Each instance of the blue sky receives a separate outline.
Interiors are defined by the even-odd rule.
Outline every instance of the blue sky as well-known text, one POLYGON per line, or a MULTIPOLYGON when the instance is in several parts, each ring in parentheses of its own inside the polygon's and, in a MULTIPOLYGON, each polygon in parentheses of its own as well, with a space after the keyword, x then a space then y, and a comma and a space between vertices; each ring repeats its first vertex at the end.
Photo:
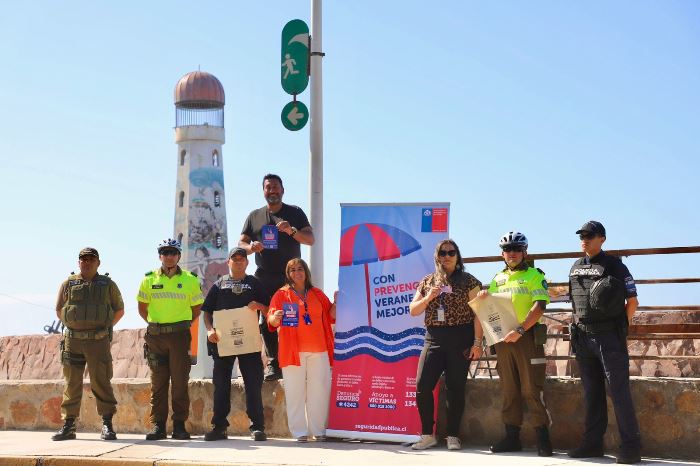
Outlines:
MULTIPOLYGON (((695 205, 700 135, 700 4, 693 1, 575 2, 361 1, 324 3, 325 290, 332 292, 337 281, 341 202, 451 202, 450 232, 466 256, 496 255, 499 235, 517 228, 530 237, 530 253, 578 250, 576 228, 592 217, 606 224, 609 249, 698 245, 700 226, 695 205)), ((279 2, 31 2, 7 4, 0 19, 0 102, 1 243, 4 262, 0 276, 0 311, 5 318, 0 335, 36 333, 53 319, 53 304, 60 282, 77 267, 76 252, 87 244, 100 249, 103 272, 110 272, 125 296, 127 315, 117 328, 140 327, 134 297, 143 273, 157 266, 156 243, 173 231, 177 153, 174 137, 173 87, 181 76, 199 67, 219 77, 226 91, 226 144, 222 147, 230 244, 236 241, 247 212, 262 205, 261 178, 267 172, 279 173, 286 183, 285 201, 308 209, 308 128, 292 134, 280 125, 280 110, 290 100, 279 85, 280 32, 286 21, 297 18, 309 21, 310 1, 279 2)), ((692 255, 630 258, 626 261, 636 278, 697 276, 692 255)), ((697 285, 640 286, 641 304, 698 304, 697 285)), ((571 260, 539 262, 551 280, 564 281, 571 260)), ((484 282, 496 272, 496 263, 469 267, 484 282)), ((298 98, 309 105, 309 90, 298 98)))

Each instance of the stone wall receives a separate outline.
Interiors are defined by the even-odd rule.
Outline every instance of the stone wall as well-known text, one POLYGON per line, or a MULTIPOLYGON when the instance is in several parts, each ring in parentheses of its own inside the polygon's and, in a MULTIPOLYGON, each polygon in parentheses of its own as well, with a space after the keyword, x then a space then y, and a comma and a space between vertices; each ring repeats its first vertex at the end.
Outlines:
MULTIPOLYGON (((643 452, 645 456, 668 458, 697 459, 700 454, 700 379, 678 378, 632 378, 632 392, 642 432, 643 452)), ((0 381, 0 429, 55 430, 61 425, 60 413, 61 393, 64 384, 60 381, 0 381)), ((478 378, 467 381, 466 406, 461 425, 461 437, 466 444, 485 447, 501 437, 503 429, 500 418, 500 392, 497 379, 478 378)), ((555 450, 564 450, 575 446, 580 438, 583 428, 582 388, 579 380, 568 378, 547 378, 545 396, 553 423, 551 429, 555 450)), ((148 420, 150 388, 146 379, 114 379, 114 384, 119 406, 114 421, 117 432, 145 433, 149 428, 148 420)), ((187 428, 196 435, 201 435, 210 428, 213 388, 210 380, 191 380, 190 385, 191 408, 187 428)), ((263 386, 263 400, 268 434, 274 437, 288 437, 283 382, 265 382, 263 386)), ((243 386, 239 379, 233 383, 229 433, 246 434, 248 429, 243 386)), ((78 431, 99 431, 100 421, 95 409, 95 401, 86 380, 78 431)), ((614 453, 619 441, 613 410, 608 404, 610 423, 605 440, 607 452, 614 453)), ((534 429, 526 424, 523 429, 523 442, 532 448, 534 442, 534 429)), ((438 433, 444 435, 445 403, 440 399, 438 433)))
MULTIPOLYGON (((0 380, 53 380, 62 378, 62 368, 59 358, 59 346, 62 336, 57 334, 46 335, 9 336, 0 338, 0 380)), ((115 331, 111 349, 113 361, 113 372, 115 378, 144 378, 149 376, 149 369, 143 357, 143 338, 146 328, 115 331)))
MULTIPOLYGON (((30 335, 20 336, 0 337, 0 380, 49 380, 60 379, 62 373, 58 354, 61 335, 30 335)), ((115 331, 112 346, 112 353, 115 378, 148 378, 149 370, 143 357, 142 347, 145 328, 115 331)), ((700 360, 681 359, 674 360, 631 360, 631 375, 657 377, 700 377, 700 360)), ((629 340, 628 344, 631 354, 677 356, 700 354, 700 340, 691 340, 629 340)), ((700 313, 686 312, 638 312, 634 318, 634 324, 700 323, 700 313)), ((549 360, 547 366, 547 375, 552 376, 565 376, 578 375, 574 361, 557 361, 549 360)), ((548 333, 561 333, 570 320, 570 313, 550 313, 542 320, 549 325, 548 333)), ((565 356, 569 354, 569 342, 562 339, 550 338, 545 349, 547 355, 565 356)), ((488 375, 488 371, 480 371, 478 375, 488 375)), ((495 362, 490 365, 495 368, 495 362)))

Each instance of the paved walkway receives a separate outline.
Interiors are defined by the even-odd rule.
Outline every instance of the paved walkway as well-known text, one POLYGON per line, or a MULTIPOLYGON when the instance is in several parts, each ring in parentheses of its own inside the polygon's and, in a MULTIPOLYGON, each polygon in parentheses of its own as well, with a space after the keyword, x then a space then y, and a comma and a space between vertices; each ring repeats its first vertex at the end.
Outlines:
MULTIPOLYGON (((272 439, 265 442, 255 442, 246 437, 232 437, 227 441, 205 442, 200 436, 188 441, 165 440, 154 442, 146 442, 141 434, 119 434, 119 439, 111 442, 101 441, 98 433, 78 433, 78 440, 55 442, 50 440, 51 432, 41 431, 0 431, 0 466, 49 465, 53 466, 95 464, 100 465, 158 466, 193 465, 332 465, 365 466, 381 465, 422 466, 474 465, 485 466, 511 466, 515 463, 520 466, 581 465, 605 465, 614 464, 614 458, 608 457, 585 461, 572 460, 560 452, 549 458, 538 458, 533 450, 515 454, 494 455, 482 448, 469 447, 457 452, 446 450, 445 446, 420 452, 413 452, 408 447, 395 444, 370 442, 340 441, 301 444, 288 439, 272 439)), ((643 465, 696 466, 700 464, 686 461, 645 459, 643 465)))

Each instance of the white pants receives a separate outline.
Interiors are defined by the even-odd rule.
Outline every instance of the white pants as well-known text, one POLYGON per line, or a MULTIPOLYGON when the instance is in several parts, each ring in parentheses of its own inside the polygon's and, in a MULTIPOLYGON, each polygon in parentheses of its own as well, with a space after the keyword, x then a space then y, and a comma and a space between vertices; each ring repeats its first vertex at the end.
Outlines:
POLYGON ((286 400, 286 409, 289 430, 294 438, 311 435, 316 436, 325 435, 329 409, 331 382, 331 376, 329 360, 327 352, 299 352, 301 366, 287 366, 282 368, 286 400))

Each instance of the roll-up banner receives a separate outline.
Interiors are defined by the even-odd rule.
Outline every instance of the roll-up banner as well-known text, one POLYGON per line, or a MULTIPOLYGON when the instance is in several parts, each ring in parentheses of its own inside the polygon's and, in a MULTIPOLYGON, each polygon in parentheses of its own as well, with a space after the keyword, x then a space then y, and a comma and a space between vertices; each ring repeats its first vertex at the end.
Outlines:
POLYGON ((418 441, 421 429, 416 403, 416 369, 425 334, 423 316, 412 317, 408 309, 420 280, 434 269, 433 253, 437 242, 448 237, 449 203, 423 203, 419 204, 341 204, 341 227, 337 317, 335 332, 335 356, 327 436, 402 442, 418 441))

